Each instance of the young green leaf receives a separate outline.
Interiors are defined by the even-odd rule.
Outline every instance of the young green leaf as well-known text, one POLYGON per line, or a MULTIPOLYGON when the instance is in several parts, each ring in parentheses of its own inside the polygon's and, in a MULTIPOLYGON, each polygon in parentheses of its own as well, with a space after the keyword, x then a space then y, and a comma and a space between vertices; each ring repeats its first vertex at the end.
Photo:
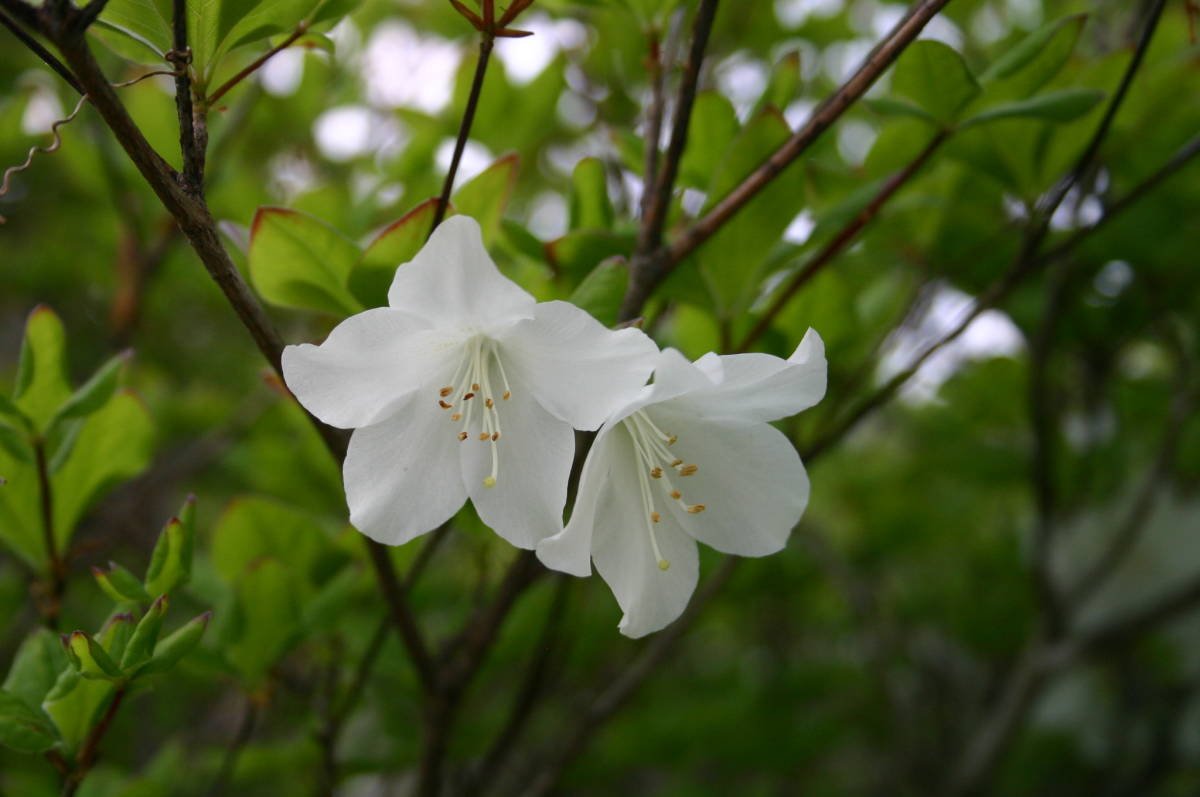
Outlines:
POLYGON ((102 680, 115 680, 124 676, 121 668, 94 638, 82 631, 75 631, 64 638, 64 646, 71 664, 84 678, 102 680))
POLYGON ((28 318, 24 338, 22 342, 13 401, 38 430, 45 429, 50 419, 71 394, 66 368, 66 334, 61 321, 55 313, 42 304, 34 309, 28 318))
POLYGON ((485 244, 489 244, 499 231, 500 220, 507 205, 516 182, 520 158, 515 154, 510 154, 499 159, 456 191, 453 196, 452 201, 458 212, 473 218, 479 223, 485 244))
POLYGON ((130 360, 131 352, 122 352, 109 360, 59 408, 51 422, 50 426, 66 420, 88 416, 97 411, 109 401, 117 389, 122 367, 130 360))
POLYGON ((603 162, 596 158, 588 157, 580 160, 573 170, 569 204, 569 229, 574 230, 584 228, 609 229, 613 222, 613 208, 608 196, 606 171, 603 162))
POLYGON ((129 571, 115 562, 110 562, 108 571, 93 566, 92 573, 97 583, 106 594, 119 604, 146 602, 152 599, 149 594, 138 579, 129 571))
MULTIPOLYGON (((412 259, 428 237, 436 211, 438 199, 432 198, 419 204, 400 219, 385 228, 373 239, 351 271, 349 278, 349 289, 364 307, 377 307, 387 305, 387 293, 398 267, 412 259)), ((448 209, 448 216, 453 209, 448 209)))
POLYGON ((164 595, 155 600, 135 628, 121 659, 121 668, 125 671, 133 671, 150 659, 154 652, 169 604, 168 596, 164 595))
POLYGON ((21 753, 28 754, 40 753, 50 749, 59 741, 58 734, 44 714, 32 708, 20 698, 0 688, 0 744, 21 753))
POLYGON ((194 543, 194 523, 185 523, 178 518, 172 518, 163 528, 153 550, 145 581, 145 590, 152 595, 162 595, 170 593, 187 582, 190 577, 194 543))
MULTIPOLYGON (((689 128, 688 143, 680 163, 679 179, 681 184, 687 187, 703 190, 708 188, 713 174, 720 166, 722 160, 739 130, 736 111, 731 103, 723 94, 707 91, 698 94, 694 103, 689 128)), ((638 172, 642 168, 639 163, 638 172)))
POLYGON ((896 93, 908 98, 934 118, 943 123, 953 122, 961 110, 981 91, 978 84, 958 52, 937 40, 918 40, 905 49, 898 59, 894 71, 892 87, 896 93))
POLYGON ((112 615, 97 636, 97 640, 113 661, 119 662, 122 658, 133 633, 135 624, 132 613, 119 613, 112 615))
POLYGON ((59 636, 46 629, 39 629, 28 636, 17 651, 2 688, 24 700, 30 706, 38 707, 68 663, 59 636))
POLYGON ((325 222, 307 214, 281 208, 263 207, 258 209, 252 224, 248 263, 251 280, 255 288, 267 301, 280 306, 321 311, 340 317, 360 312, 364 308, 347 287, 350 272, 361 257, 361 252, 355 244, 325 222))
POLYGON ((211 611, 198 616, 158 642, 152 658, 137 671, 138 676, 164 673, 170 671, 185 656, 198 646, 211 619, 211 611))
POLYGON ((612 257, 598 264, 580 283, 568 299, 574 304, 589 313, 604 325, 610 326, 616 322, 620 305, 628 285, 628 266, 622 257, 612 257))
POLYGON ((1026 100, 1004 103, 988 108, 963 122, 963 127, 978 125, 999 119, 1018 118, 1038 119, 1058 123, 1064 123, 1073 121, 1087 113, 1099 103, 1105 96, 1103 91, 1089 89, 1066 89, 1040 94, 1026 100))

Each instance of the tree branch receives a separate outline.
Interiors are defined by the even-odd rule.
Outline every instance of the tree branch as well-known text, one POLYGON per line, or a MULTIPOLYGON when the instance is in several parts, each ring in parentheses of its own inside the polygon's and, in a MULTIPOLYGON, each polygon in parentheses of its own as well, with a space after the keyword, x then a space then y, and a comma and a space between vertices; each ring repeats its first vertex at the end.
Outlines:
POLYGON ((737 347, 736 352, 746 352, 769 329, 773 321, 800 289, 847 248, 861 230, 871 222, 890 198, 920 170, 932 155, 949 136, 949 131, 942 130, 936 134, 914 160, 887 180, 865 208, 861 211, 847 224, 802 268, 796 273, 737 347))
POLYGON ((43 529, 43 537, 48 563, 47 594, 42 606, 43 623, 52 630, 57 628, 60 606, 66 585, 66 568, 57 546, 53 511, 54 501, 44 442, 39 436, 33 443, 37 474, 40 512, 43 529))
POLYGON ((659 142, 661 137, 662 119, 665 101, 663 51, 657 30, 651 30, 648 34, 648 51, 646 62, 650 91, 650 101, 646 111, 646 131, 644 137, 645 145, 643 179, 643 189, 640 206, 640 211, 643 219, 649 214, 653 196, 652 188, 656 182, 658 170, 659 142))
MULTIPOLYGON (((0 24, 6 28, 23 44, 65 81, 79 94, 84 94, 83 89, 75 77, 66 66, 39 42, 22 28, 6 13, 0 10, 0 24)), ((14 3, 19 6, 26 5, 20 0, 12 0, 12 2, 0 2, 6 9, 14 3)))
MULTIPOLYGON (((445 217, 459 164, 469 136, 494 43, 493 37, 486 32, 480 40, 478 61, 456 140, 451 162, 444 181, 440 197, 435 209, 435 215, 430 228, 431 234, 445 217)), ((492 9, 491 0, 485 1, 485 9, 492 9)))
POLYGON ((918 0, 909 11, 872 51, 856 71, 837 91, 818 106, 804 126, 741 183, 706 214, 669 245, 663 264, 664 272, 668 272, 709 238, 791 163, 802 154, 852 105, 862 96, 895 59, 919 34, 924 27, 950 0, 918 0))
POLYGON ((175 68, 175 96, 179 127, 180 147, 183 170, 183 188, 193 195, 202 192, 204 153, 198 143, 192 103, 190 72, 191 55, 188 40, 186 0, 173 0, 173 50, 167 57, 175 68))

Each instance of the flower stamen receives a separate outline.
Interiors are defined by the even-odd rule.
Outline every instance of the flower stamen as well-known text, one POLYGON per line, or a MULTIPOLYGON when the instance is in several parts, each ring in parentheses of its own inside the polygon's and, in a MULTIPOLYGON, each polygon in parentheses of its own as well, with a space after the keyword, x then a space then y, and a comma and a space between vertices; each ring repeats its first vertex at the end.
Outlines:
POLYGON ((490 380, 490 371, 493 364, 498 371, 504 386, 503 400, 511 399, 511 388, 495 343, 478 335, 464 344, 462 358, 455 370, 451 383, 439 389, 439 407, 449 410, 456 406, 446 398, 457 395, 456 402, 461 404, 477 397, 483 398, 478 426, 474 427, 476 401, 466 405, 464 409, 450 413, 451 421, 462 424, 457 435, 461 442, 474 435, 479 441, 491 444, 492 464, 491 473, 482 480, 485 487, 492 487, 497 483, 499 475, 499 459, 497 443, 502 434, 499 414, 490 380))

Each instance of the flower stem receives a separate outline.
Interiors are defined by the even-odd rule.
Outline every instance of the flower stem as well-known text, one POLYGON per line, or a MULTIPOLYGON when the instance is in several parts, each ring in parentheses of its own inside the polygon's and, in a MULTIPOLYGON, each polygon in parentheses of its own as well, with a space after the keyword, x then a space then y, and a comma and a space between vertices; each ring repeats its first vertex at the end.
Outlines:
POLYGON ((495 39, 486 33, 480 41, 478 61, 463 116, 460 125, 450 166, 447 172, 430 230, 430 234, 444 219, 454 184, 456 174, 473 122, 495 39))

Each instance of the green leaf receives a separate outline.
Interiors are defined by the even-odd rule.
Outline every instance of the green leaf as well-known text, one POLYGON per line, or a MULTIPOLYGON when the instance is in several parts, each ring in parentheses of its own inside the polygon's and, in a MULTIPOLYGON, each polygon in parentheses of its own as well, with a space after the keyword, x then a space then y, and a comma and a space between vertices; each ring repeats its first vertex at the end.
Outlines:
POLYGON ((885 116, 895 116, 916 118, 925 121, 936 124, 938 120, 927 111, 905 100, 884 97, 884 98, 863 100, 866 106, 876 113, 885 116))
POLYGON ((55 528, 56 539, 61 548, 65 548, 83 514, 98 498, 118 484, 138 474, 148 465, 153 452, 153 426, 143 402, 131 391, 121 390, 116 393, 104 407, 87 418, 69 457, 53 477, 55 528))
POLYGON ((267 672, 288 649, 296 638, 299 628, 301 602, 295 576, 287 566, 272 557, 258 560, 240 576, 236 585, 236 639, 225 647, 227 656, 242 674, 248 686, 254 688, 259 685, 267 672))
POLYGON ((135 625, 133 615, 129 613, 118 613, 111 616, 97 636, 97 640, 114 662, 121 660, 134 632, 135 625))
POLYGON ((174 632, 158 642, 151 660, 141 667, 137 674, 139 676, 169 672, 179 661, 198 646, 210 622, 212 613, 206 612, 185 624, 174 632))
MULTIPOLYGON (((706 285, 721 317, 729 318, 741 308, 747 306, 755 295, 764 264, 774 247, 780 243, 783 232, 801 209, 804 199, 803 172, 793 167, 779 175, 697 251, 696 258, 706 285)), ((790 137, 791 131, 783 117, 772 109, 752 118, 729 147, 712 179, 705 210, 725 196, 790 137)))
POLYGON ((59 674, 67 664, 67 659, 58 635, 47 629, 39 629, 28 635, 15 655, 7 676, 0 688, 19 697, 32 707, 38 707, 57 679, 59 674))
POLYGON ((1029 99, 1000 104, 982 111, 963 122, 963 127, 977 125, 1000 119, 1017 118, 1038 119, 1058 123, 1071 122, 1087 113, 1106 96, 1103 91, 1088 89, 1066 89, 1037 95, 1029 99))
POLYGON ((76 390, 64 404, 59 408, 49 426, 65 420, 87 416, 97 411, 109 401, 117 389, 122 368, 129 361, 130 353, 126 352, 117 355, 101 366, 86 383, 76 390))
POLYGON ((82 678, 73 667, 66 667, 42 703, 42 708, 51 718, 61 737, 65 754, 72 755, 81 747, 88 734, 114 693, 113 685, 108 681, 82 678))
POLYGON ((603 261, 614 256, 629 256, 635 244, 633 234, 611 232, 604 230, 582 229, 568 233, 560 238, 547 243, 544 248, 546 256, 554 269, 571 277, 571 281, 582 278, 603 261))
POLYGON ((153 654, 169 604, 168 596, 162 595, 152 604, 137 625, 121 659, 121 668, 126 671, 132 671, 149 660, 153 654))
POLYGON ((106 571, 96 567, 91 568, 93 575, 101 589, 118 604, 146 602, 152 599, 139 580, 129 570, 114 562, 109 562, 110 569, 106 571))
POLYGON ((430 232, 438 201, 436 197, 419 204, 400 219, 387 227, 372 240, 350 273, 349 286, 352 293, 365 307, 379 307, 387 304, 387 293, 397 269, 401 264, 411 261, 424 244, 430 232))
POLYGON ((311 515, 275 500, 261 497, 244 497, 231 502, 219 519, 213 532, 210 556, 217 573, 228 582, 234 583, 261 558, 274 557, 288 564, 307 583, 316 567, 318 556, 331 544, 324 528, 312 519, 311 515))
POLYGON ((111 45, 119 54, 136 61, 150 63, 161 62, 165 53, 172 48, 173 35, 171 22, 172 14, 170 0, 109 0, 96 23, 98 27, 111 31, 127 42, 123 47, 113 36, 101 36, 102 40, 111 45))
POLYGON ((766 86, 755 107, 755 114, 769 107, 780 109, 786 108, 797 96, 801 85, 801 57, 799 51, 793 50, 783 55, 773 66, 766 86))
MULTIPOLYGON (((682 185, 693 188, 707 189, 714 174, 739 130, 736 112, 731 102, 722 94, 715 92, 700 92, 696 97, 689 126, 688 143, 680 163, 679 179, 682 185)), ((636 170, 640 173, 642 169, 640 162, 636 170)))
POLYGON ((350 273, 362 255, 358 246, 323 221, 301 212, 281 208, 263 207, 258 209, 252 224, 248 263, 252 283, 264 299, 279 306, 315 310, 342 317, 362 311, 363 307, 347 288, 350 273))
POLYGON ((71 633, 65 640, 67 656, 73 667, 85 678, 103 680, 115 680, 124 676, 120 667, 96 640, 84 632, 78 630, 71 633))
POLYGON ((26 435, 6 424, 0 422, 0 449, 15 461, 29 463, 34 461, 34 454, 26 435))
POLYGON ((177 518, 172 518, 164 527, 153 550, 145 581, 145 590, 152 595, 164 595, 172 592, 188 582, 190 578, 194 544, 194 528, 177 518))
POLYGON ((453 195, 452 202, 458 213, 473 217, 480 225, 485 245, 490 245, 498 232, 502 215, 507 205, 516 182, 519 160, 517 154, 509 154, 499 159, 478 175, 458 189, 453 195))
POLYGON ((918 40, 903 51, 896 63, 892 85, 893 91, 912 100, 918 106, 940 122, 947 123, 954 121, 959 113, 981 90, 959 53, 943 43, 933 40, 918 40))
POLYGON ((623 258, 614 257, 601 262, 587 275, 570 296, 569 301, 589 313, 607 327, 616 323, 618 312, 628 284, 628 267, 623 258))
POLYGON ((569 229, 589 228, 610 229, 613 222, 613 208, 608 196, 606 170, 603 162, 597 158, 585 157, 578 162, 573 170, 571 188, 569 199, 569 229))
POLYGON ((22 343, 14 393, 15 404, 32 422, 37 430, 45 429, 49 420, 72 393, 66 370, 66 334, 61 321, 53 311, 43 305, 34 309, 28 318, 22 343))
POLYGON ((1038 89, 1057 74, 1070 56, 1087 19, 1087 14, 1077 14, 1053 21, 1032 32, 990 64, 980 77, 982 84, 1009 81, 1009 87, 1016 96, 1027 96, 1038 89))
POLYGON ((41 753, 53 747, 59 740, 55 729, 42 713, 33 709, 17 696, 5 690, 0 690, 0 744, 22 753, 29 754, 41 753))

